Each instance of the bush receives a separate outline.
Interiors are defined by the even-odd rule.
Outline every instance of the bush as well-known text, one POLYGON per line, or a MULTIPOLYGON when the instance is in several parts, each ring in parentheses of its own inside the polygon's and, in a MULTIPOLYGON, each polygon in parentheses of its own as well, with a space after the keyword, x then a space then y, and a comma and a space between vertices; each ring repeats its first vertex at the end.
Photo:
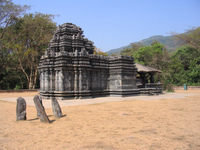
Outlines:
POLYGON ((15 90, 19 90, 21 87, 18 85, 16 85, 14 89, 15 90))
POLYGON ((174 86, 171 84, 167 84, 166 87, 166 91, 169 92, 174 92, 174 86))

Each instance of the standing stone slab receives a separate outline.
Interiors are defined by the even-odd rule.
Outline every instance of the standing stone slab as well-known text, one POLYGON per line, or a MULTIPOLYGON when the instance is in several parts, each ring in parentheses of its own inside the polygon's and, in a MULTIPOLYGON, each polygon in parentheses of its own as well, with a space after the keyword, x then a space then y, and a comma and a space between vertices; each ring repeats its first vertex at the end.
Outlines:
POLYGON ((52 98, 52 109, 55 117, 58 118, 62 117, 62 112, 59 104, 56 98, 52 98))
POLYGON ((16 119, 17 121, 22 120, 26 120, 27 119, 26 116, 26 102, 24 98, 20 97, 17 99, 16 114, 16 119))
MULTIPOLYGON (((38 99, 43 109, 44 110, 45 110, 42 102, 42 99, 39 95, 38 97, 40 98, 38 99)), ((37 117, 40 118, 39 115, 40 117, 40 112, 38 110, 37 113, 37 117)))
POLYGON ((50 123, 48 116, 47 116, 44 108, 42 104, 39 96, 37 95, 35 95, 33 100, 34 100, 35 105, 37 112, 37 114, 41 122, 50 123))

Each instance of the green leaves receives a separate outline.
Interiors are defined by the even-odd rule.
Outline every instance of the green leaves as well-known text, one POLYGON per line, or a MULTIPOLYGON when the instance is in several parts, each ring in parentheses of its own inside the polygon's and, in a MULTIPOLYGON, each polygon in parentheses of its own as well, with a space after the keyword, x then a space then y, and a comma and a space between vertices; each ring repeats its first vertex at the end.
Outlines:
POLYGON ((170 66, 171 70, 171 74, 173 81, 174 84, 181 85, 185 84, 185 83, 189 85, 199 85, 200 83, 200 54, 196 48, 185 46, 184 47, 180 47, 174 54, 171 58, 171 62, 170 66))
POLYGON ((165 61, 167 61, 165 57, 169 57, 168 52, 165 50, 164 45, 160 44, 162 43, 156 42, 154 42, 150 45, 152 46, 144 46, 140 47, 137 51, 135 51, 132 55, 138 63, 159 69, 163 69, 164 63, 168 63, 165 61))
POLYGON ((7 85, 11 88, 15 88, 16 85, 20 85, 20 87, 24 87, 31 89, 35 89, 36 82, 38 75, 37 67, 41 56, 44 52, 51 38, 56 27, 56 24, 52 21, 53 15, 44 14, 40 13, 32 14, 25 14, 23 17, 23 13, 30 7, 25 6, 15 5, 9 0, 1 0, 0 7, 1 12, 0 17, 0 51, 0 67, 3 68, 0 72, 0 89, 2 85, 5 88, 7 88, 7 85), (4 84, 8 82, 13 84, 4 84), (9 75, 9 78, 5 77, 9 75), (11 78, 15 81, 14 83, 11 78), (24 86, 24 82, 26 85, 24 86))
MULTIPOLYGON (((172 83, 176 85, 181 85, 185 84, 192 85, 199 85, 200 83, 200 53, 198 48, 197 50, 197 47, 187 45, 182 47, 179 47, 176 52, 170 54, 167 50, 164 45, 156 41, 155 41, 149 46, 139 46, 135 44, 134 43, 132 48, 123 50, 121 54, 132 56, 134 57, 135 61, 144 65, 152 67, 161 70, 162 72, 161 76, 159 75, 156 76, 157 80, 159 80, 163 83, 167 85, 172 83)), ((190 36, 191 41, 198 43, 196 39, 192 39, 192 38, 196 38, 198 39, 199 32, 195 30, 191 30, 188 34, 183 36, 190 36)), ((200 28, 197 28, 198 31, 200 28)))

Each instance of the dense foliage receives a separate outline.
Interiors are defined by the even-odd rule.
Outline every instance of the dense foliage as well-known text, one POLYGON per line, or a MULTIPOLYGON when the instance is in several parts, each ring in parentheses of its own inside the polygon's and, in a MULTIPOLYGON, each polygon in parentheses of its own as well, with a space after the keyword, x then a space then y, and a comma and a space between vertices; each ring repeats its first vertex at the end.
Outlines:
POLYGON ((127 55, 135 57, 135 61, 144 65, 152 67, 161 70, 162 72, 159 76, 158 74, 156 79, 162 82, 164 86, 165 87, 170 84, 177 85, 181 85, 185 84, 190 85, 200 85, 200 42, 199 44, 200 38, 200 27, 198 28, 194 28, 190 30, 187 33, 183 34, 176 34, 175 37, 180 41, 181 41, 182 46, 178 48, 175 52, 171 53, 169 53, 166 47, 162 44, 156 41, 152 42, 150 46, 143 46, 140 44, 133 44, 131 48, 126 49, 122 51, 121 52, 122 55, 127 55))
POLYGON ((181 47, 172 55, 171 60, 170 67, 169 65, 171 76, 171 82, 176 85, 182 85, 185 83, 189 85, 199 85, 200 83, 200 52, 196 49, 192 47, 186 46, 182 46, 184 47, 181 47))
POLYGON ((1 46, 0 53, 0 89, 13 89, 26 88, 33 89, 36 87, 38 80, 38 69, 37 69, 40 57, 44 52, 51 38, 56 27, 55 23, 52 22, 52 15, 48 15, 39 13, 33 14, 22 14, 29 6, 21 6, 13 4, 10 0, 3 0, 0 6, 0 8, 4 13, 1 14, 1 20, 2 23, 0 29, 1 33, 0 34, 1 37, 0 42, 1 46))

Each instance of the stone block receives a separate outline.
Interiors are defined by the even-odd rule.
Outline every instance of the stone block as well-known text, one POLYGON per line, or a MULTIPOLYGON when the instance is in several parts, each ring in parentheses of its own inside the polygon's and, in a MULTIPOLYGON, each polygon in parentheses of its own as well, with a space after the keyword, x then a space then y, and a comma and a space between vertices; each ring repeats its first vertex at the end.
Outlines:
POLYGON ((54 96, 51 101, 52 101, 52 107, 53 113, 56 118, 61 118, 62 116, 62 112, 59 104, 56 98, 54 96))
POLYGON ((26 102, 24 98, 20 97, 19 96, 17 100, 16 113, 16 119, 17 121, 22 120, 26 120, 27 119, 26 114, 26 102))
POLYGON ((37 114, 41 122, 48 123, 50 123, 48 116, 46 115, 45 108, 44 108, 38 95, 35 95, 33 99, 34 101, 35 106, 37 111, 37 114))

